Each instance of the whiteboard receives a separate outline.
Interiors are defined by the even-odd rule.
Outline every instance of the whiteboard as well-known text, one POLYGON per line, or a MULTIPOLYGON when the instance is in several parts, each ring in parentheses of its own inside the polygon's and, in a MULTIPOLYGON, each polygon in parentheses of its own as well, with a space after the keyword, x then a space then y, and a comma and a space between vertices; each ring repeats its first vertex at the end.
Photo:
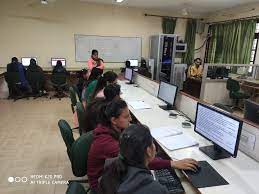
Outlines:
POLYGON ((106 62, 124 62, 129 59, 136 59, 141 60, 142 41, 140 37, 125 37, 105 36, 101 36, 83 35, 75 34, 75 56, 76 62, 85 62, 89 59, 91 55, 91 51, 94 49, 98 50, 99 54, 99 57, 103 59, 105 63, 106 62))

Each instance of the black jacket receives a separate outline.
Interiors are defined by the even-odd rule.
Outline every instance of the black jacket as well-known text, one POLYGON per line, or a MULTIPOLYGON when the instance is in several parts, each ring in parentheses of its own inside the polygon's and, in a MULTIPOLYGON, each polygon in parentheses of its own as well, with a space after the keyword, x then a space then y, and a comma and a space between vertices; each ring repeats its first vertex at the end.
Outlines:
POLYGON ((148 169, 144 169, 133 167, 128 167, 128 171, 126 176, 124 178, 118 189, 117 194, 169 194, 169 192, 166 187, 163 186, 153 179, 153 177, 151 173, 148 169))

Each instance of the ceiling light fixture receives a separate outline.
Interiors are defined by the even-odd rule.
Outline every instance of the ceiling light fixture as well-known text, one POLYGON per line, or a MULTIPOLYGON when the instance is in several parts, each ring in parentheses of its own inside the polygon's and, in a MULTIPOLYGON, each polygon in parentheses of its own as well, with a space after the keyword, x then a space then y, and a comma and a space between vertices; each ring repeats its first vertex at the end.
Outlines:
POLYGON ((124 1, 125 0, 115 0, 116 3, 120 3, 124 1))
POLYGON ((41 0, 41 4, 47 5, 48 3, 48 1, 46 0, 41 0))

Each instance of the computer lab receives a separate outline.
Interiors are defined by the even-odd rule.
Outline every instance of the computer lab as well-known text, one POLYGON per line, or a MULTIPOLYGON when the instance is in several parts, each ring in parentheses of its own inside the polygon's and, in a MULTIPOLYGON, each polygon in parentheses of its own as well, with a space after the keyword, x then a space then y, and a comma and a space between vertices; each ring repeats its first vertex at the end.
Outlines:
POLYGON ((259 0, 108 0, 2 0, 0 8, 0 121, 1 125, 0 130, 0 193, 7 194, 228 194, 259 194, 259 93, 259 0))

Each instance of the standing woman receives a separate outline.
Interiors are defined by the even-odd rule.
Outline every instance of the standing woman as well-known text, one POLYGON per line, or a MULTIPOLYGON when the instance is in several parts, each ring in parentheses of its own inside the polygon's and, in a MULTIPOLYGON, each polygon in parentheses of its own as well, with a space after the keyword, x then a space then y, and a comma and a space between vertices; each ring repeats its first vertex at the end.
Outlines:
POLYGON ((104 65, 103 60, 98 57, 98 51, 94 49, 93 51, 92 49, 92 53, 91 56, 88 61, 87 64, 89 72, 89 74, 94 67, 104 70, 104 65))

